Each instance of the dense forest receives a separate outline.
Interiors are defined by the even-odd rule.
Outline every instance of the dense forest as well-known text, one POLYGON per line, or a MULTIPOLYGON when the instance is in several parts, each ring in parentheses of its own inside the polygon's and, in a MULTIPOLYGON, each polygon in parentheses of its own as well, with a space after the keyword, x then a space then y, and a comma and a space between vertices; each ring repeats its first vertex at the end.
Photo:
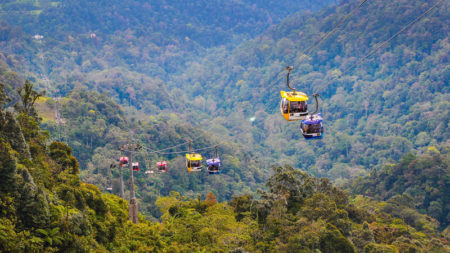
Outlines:
MULTIPOLYGON (((5 176, 1 185, 0 252, 76 250, 81 251, 239 252, 449 252, 449 191, 450 179, 449 158, 450 80, 449 2, 445 1, 423 18, 364 60, 365 56, 437 2, 424 0, 366 1, 299 0, 277 1, 217 1, 141 0, 111 1, 8 0, 0 2, 0 127, 1 169, 5 176), (285 122, 279 111, 280 90, 286 90, 286 73, 282 69, 293 64, 292 85, 306 94, 320 93, 319 103, 325 131, 323 140, 304 141, 297 122, 285 122), (132 141, 144 147, 132 157, 141 164, 141 170, 135 173, 136 196, 139 202, 140 224, 128 222, 128 198, 119 198, 118 146, 132 141), (193 149, 217 145, 223 168, 221 175, 187 172, 184 155, 187 147, 182 145, 160 154, 149 151, 169 148, 193 139, 193 149), (169 170, 164 174, 144 174, 162 160, 168 160, 169 170), (339 28, 328 34, 339 23, 339 28), (65 123, 57 120, 56 113, 65 123)), ((124 169, 125 197, 130 195, 130 171, 124 169)), ((201 151, 206 159, 214 156, 214 148, 201 151)))
MULTIPOLYGON (((162 114, 150 117, 137 112, 131 117, 126 116, 122 107, 105 96, 90 92, 76 91, 66 98, 56 101, 51 98, 44 97, 36 102, 36 107, 43 118, 42 128, 52 132, 54 139, 60 138, 71 145, 83 168, 81 176, 84 181, 98 185, 103 190, 112 185, 114 194, 119 194, 118 168, 112 170, 112 179, 109 171, 111 164, 118 165, 117 159, 121 154, 117 147, 131 140, 139 141, 146 148, 134 155, 134 160, 140 162, 142 171, 136 174, 137 196, 144 201, 141 210, 148 215, 159 216, 159 212, 154 203, 158 195, 165 195, 174 190, 186 196, 194 197, 199 193, 213 192, 221 202, 239 193, 253 193, 266 177, 258 167, 251 154, 243 145, 229 141, 221 140, 206 132, 201 131, 184 122, 174 114, 162 114), (185 165, 183 154, 174 154, 162 155, 154 153, 148 154, 145 149, 155 150, 170 147, 184 142, 189 139, 194 140, 193 148, 198 148, 219 145, 218 150, 223 162, 223 173, 218 177, 201 174, 188 174, 185 165), (143 172, 155 168, 156 161, 169 160, 169 175, 148 175, 143 172), (65 126, 57 125, 54 120, 54 109, 56 103, 66 122, 65 126)), ((167 151, 181 153, 186 150, 186 146, 182 146, 167 151)), ((202 153, 210 158, 214 155, 214 150, 206 150, 202 153)), ((127 183, 130 175, 129 171, 124 171, 124 178, 127 183)))
POLYGON ((1 169, 2 173, 0 195, 1 212, 0 239, 0 249, 4 252, 53 252, 57 251, 68 252, 110 251, 133 252, 163 251, 178 252, 196 251, 239 252, 249 251, 262 252, 310 252, 315 249, 324 252, 354 252, 358 251, 373 252, 441 252, 449 249, 448 241, 437 232, 438 221, 411 209, 408 219, 413 217, 419 221, 411 225, 394 215, 398 205, 409 204, 398 200, 379 203, 373 200, 359 196, 350 199, 345 192, 334 186, 328 179, 310 177, 307 173, 288 167, 273 167, 273 173, 266 183, 267 190, 258 192, 259 198, 249 194, 234 196, 230 202, 218 203, 213 193, 208 193, 205 197, 187 198, 174 191, 155 200, 162 213, 161 222, 151 222, 140 216, 141 223, 133 224, 127 217, 127 202, 114 195, 101 193, 96 186, 81 182, 79 175, 79 164, 68 145, 60 142, 49 142, 49 132, 40 130, 38 124, 40 119, 34 106, 37 99, 43 95, 33 89, 33 84, 27 81, 18 91, 20 99, 14 106, 15 111, 3 110, 4 104, 9 98, 4 89, 4 85, 0 86, 1 123, 0 128, 1 169))
POLYGON ((366 177, 355 180, 350 187, 354 193, 373 197, 382 200, 396 199, 403 198, 404 203, 408 203, 410 209, 416 208, 439 221, 442 228, 446 228, 450 222, 450 206, 449 199, 450 185, 449 156, 448 158, 449 146, 445 145, 438 149, 432 146, 428 148, 426 152, 417 156, 411 153, 406 154, 400 160, 398 164, 385 164, 382 169, 373 171, 366 177))
POLYGON ((325 176, 339 181, 365 174, 373 168, 379 168, 386 162, 398 161, 403 154, 448 141, 449 99, 448 34, 449 6, 447 1, 431 15, 394 40, 385 48, 366 62, 362 62, 349 72, 341 73, 372 49, 374 45, 390 37, 422 10, 432 5, 429 1, 399 1, 389 4, 379 1, 373 1, 362 7, 355 17, 320 46, 307 58, 303 53, 304 49, 313 44, 317 37, 331 29, 355 5, 349 4, 323 10, 310 16, 294 15, 252 41, 244 44, 230 52, 224 49, 218 49, 198 62, 193 62, 186 73, 173 83, 173 89, 189 85, 187 97, 197 95, 193 105, 199 110, 205 110, 203 117, 214 114, 203 123, 213 126, 220 123, 227 127, 227 133, 237 135, 256 148, 270 153, 281 163, 293 164, 319 176, 325 176), (298 125, 286 123, 278 113, 279 89, 287 89, 284 79, 270 88, 267 80, 289 63, 297 67, 292 77, 294 87, 309 94, 316 92, 321 94, 321 111, 325 119, 325 139, 320 142, 303 142, 298 134, 298 125), (255 121, 242 124, 242 119, 255 117, 255 121))

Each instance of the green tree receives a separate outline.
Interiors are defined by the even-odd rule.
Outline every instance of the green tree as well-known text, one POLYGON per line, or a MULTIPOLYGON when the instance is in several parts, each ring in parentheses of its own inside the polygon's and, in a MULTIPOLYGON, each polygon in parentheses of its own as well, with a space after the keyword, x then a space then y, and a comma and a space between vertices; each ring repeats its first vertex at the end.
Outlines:
POLYGON ((14 157, 14 152, 11 148, 9 144, 4 142, 0 138, 0 174, 2 175, 0 178, 0 192, 4 193, 13 192, 15 189, 15 180, 17 168, 16 165, 16 161, 14 157))
POLYGON ((22 112, 27 114, 31 116, 37 120, 38 118, 37 112, 34 106, 35 103, 38 98, 44 96, 46 91, 42 92, 38 92, 32 88, 34 85, 29 81, 27 79, 24 85, 24 86, 17 89, 20 98, 20 102, 17 102, 14 106, 14 107, 18 112, 22 113, 22 112))
POLYGON ((322 236, 321 234, 320 245, 320 250, 323 252, 327 252, 334 253, 332 252, 341 253, 354 253, 357 251, 356 250, 350 241, 342 235, 338 229, 334 226, 330 224, 326 224, 326 230, 322 236))
POLYGON ((0 110, 3 109, 5 103, 9 101, 9 99, 6 93, 4 88, 4 84, 0 82, 0 110))
POLYGON ((72 150, 67 144, 59 142, 52 142, 49 147, 50 155, 50 156, 55 162, 61 166, 62 170, 68 171, 70 174, 77 175, 79 172, 79 165, 77 160, 72 154, 72 150))

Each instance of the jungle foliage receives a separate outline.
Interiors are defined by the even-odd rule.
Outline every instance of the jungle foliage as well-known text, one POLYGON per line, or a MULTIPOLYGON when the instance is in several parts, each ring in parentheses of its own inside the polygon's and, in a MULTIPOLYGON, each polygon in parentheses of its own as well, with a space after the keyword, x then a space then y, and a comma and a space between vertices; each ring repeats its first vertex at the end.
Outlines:
MULTIPOLYGON (((80 252, 103 251, 138 252, 188 252, 197 251, 234 252, 250 251, 255 252, 313 252, 376 252, 390 248, 394 252, 441 252, 449 249, 448 239, 438 234, 436 221, 428 217, 419 225, 409 225, 381 207, 386 205, 360 196, 349 198, 345 192, 331 184, 330 179, 310 177, 307 173, 288 167, 273 167, 273 174, 266 182, 267 191, 260 190, 258 195, 235 195, 230 202, 219 203, 213 193, 208 193, 205 197, 187 198, 174 191, 155 201, 162 214, 160 222, 151 222, 140 216, 140 224, 132 224, 127 218, 127 201, 111 194, 102 194, 96 186, 80 181, 78 162, 67 143, 49 142, 49 134, 39 129, 36 118, 24 111, 6 111, 2 109, 0 113, 9 117, 9 124, 0 124, 0 166, 2 174, 0 185, 0 220, 0 251, 5 252, 80 252), (21 147, 25 147, 31 156, 24 155, 21 147)), ((5 98, 4 85, 0 85, 0 95, 5 98)), ((28 82, 32 91, 34 86, 28 82)))
MULTIPOLYGON (((310 12, 324 6, 316 1, 298 0, 280 1, 151 1, 87 1, 7 0, 0 3, 0 134, 1 251, 61 251, 68 248, 78 251, 164 251, 299 252, 442 252, 449 251, 448 153, 449 125, 449 4, 446 0, 438 8, 365 61, 357 62, 378 43, 388 38, 435 2, 424 0, 369 1, 335 33, 309 55, 303 53, 357 5, 357 1, 340 1, 337 5, 310 12), (127 222, 127 200, 99 192, 110 185, 118 195, 118 169, 108 170, 121 154, 116 147, 131 140, 139 142, 151 150, 169 147, 197 137, 194 149, 222 142, 220 153, 224 166, 223 175, 187 174, 182 156, 139 153, 132 158, 141 163, 142 171, 136 175, 137 195, 142 213, 153 222, 141 217, 139 226, 127 222), (305 142, 299 134, 298 124, 284 122, 278 112, 279 90, 286 86, 283 80, 270 86, 273 75, 287 65, 294 65, 293 85, 308 94, 321 93, 321 112, 325 120, 325 137, 322 141, 305 142), (169 160, 169 174, 149 177, 142 174, 160 160, 169 160), (66 121, 65 127, 55 124, 53 112, 56 106, 66 121), (351 196, 331 184, 345 185, 351 196), (43 39, 32 38, 33 34, 43 34, 43 39), (269 168, 273 163, 287 166, 269 168)), ((129 170, 124 170, 125 183, 129 178, 129 170)), ((186 151, 181 147, 173 151, 186 151)))
MULTIPOLYGON (((136 109, 145 114, 155 115, 175 112, 180 119, 222 138, 244 143, 264 168, 275 162, 301 168, 318 176, 326 176, 341 184, 351 178, 366 174, 373 168, 381 168, 385 162, 397 162, 405 153, 420 151, 431 145, 437 145, 448 140, 448 86, 449 80, 448 57, 448 34, 449 6, 447 1, 368 60, 359 64, 349 72, 342 73, 372 49, 378 43, 388 38, 410 21, 431 6, 432 2, 399 0, 389 4, 379 1, 369 1, 347 22, 306 57, 303 52, 356 7, 356 1, 340 1, 337 6, 326 7, 316 12, 300 12, 283 19, 289 11, 284 12, 271 1, 257 1, 247 18, 261 21, 261 30, 268 24, 266 19, 257 15, 263 9, 278 17, 281 23, 270 27, 253 39, 232 45, 217 37, 224 47, 201 46, 209 50, 195 51, 181 38, 164 46, 151 44, 161 40, 153 38, 159 32, 171 40, 173 34, 186 36, 176 24, 185 24, 186 12, 198 9, 197 3, 177 2, 157 2, 146 9, 140 1, 123 1, 105 6, 99 1, 67 1, 63 3, 40 1, 40 14, 29 18, 38 22, 20 21, 31 26, 38 24, 46 37, 39 42, 31 38, 30 27, 22 29, 6 24, 2 26, 1 59, 36 83, 38 87, 47 89, 49 94, 67 96, 74 90, 93 90, 112 98, 132 111, 136 109), (284 122, 278 114, 279 90, 284 88, 284 81, 267 88, 272 75, 279 72, 286 65, 294 65, 293 85, 309 94, 321 92, 321 112, 325 119, 326 138, 319 142, 304 142, 298 132, 298 124, 284 122), (129 11, 140 13, 150 10, 160 15, 164 11, 168 17, 177 16, 159 23, 151 21, 156 17, 150 15, 140 18, 129 15, 129 11), (101 10, 107 15, 102 16, 105 30, 94 39, 89 36, 98 23, 93 12, 101 10), (53 15, 55 19, 69 20, 70 27, 63 29, 60 22, 48 23, 47 15, 53 15), (174 28, 158 30, 160 25, 174 28), (42 75, 50 79, 50 83, 43 81, 42 75), (115 16, 130 18, 123 20, 115 16), (59 38, 60 33, 68 36, 59 38), (174 70, 169 76, 168 69, 174 70)), ((240 14, 226 11, 248 3, 205 2, 206 9, 224 5, 222 14, 217 16, 197 13, 191 16, 200 31, 208 30, 208 23, 225 26, 229 18, 235 26, 240 14)), ((298 11, 302 8, 317 9, 318 5, 286 1, 282 7, 292 6, 291 11, 298 11)), ((9 1, 4 10, 24 3, 9 1)), ((242 31, 248 34, 259 29, 248 27, 242 31)), ((222 30, 232 34, 236 30, 234 26, 222 30)), ((34 8, 22 7, 27 11, 34 8)), ((83 164, 86 157, 80 157, 83 164)))
POLYGON ((450 206, 448 193, 450 192, 449 146, 445 145, 438 149, 435 147, 429 147, 425 153, 417 155, 410 153, 403 156, 397 164, 386 164, 379 170, 374 170, 366 177, 362 177, 354 180, 349 188, 356 194, 361 194, 373 197, 377 199, 386 201, 390 204, 385 207, 396 211, 398 217, 402 217, 408 222, 412 224, 420 222, 420 217, 409 216, 411 209, 418 209, 420 212, 425 213, 439 221, 442 229, 446 228, 450 223, 450 206))

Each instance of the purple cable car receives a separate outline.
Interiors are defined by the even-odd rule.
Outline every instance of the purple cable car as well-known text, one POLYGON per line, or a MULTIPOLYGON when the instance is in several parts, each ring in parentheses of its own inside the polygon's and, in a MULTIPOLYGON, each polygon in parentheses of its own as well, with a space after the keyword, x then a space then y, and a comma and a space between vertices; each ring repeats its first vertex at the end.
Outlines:
POLYGON ((300 126, 300 130, 305 139, 318 139, 323 137, 323 127, 322 122, 323 120, 320 114, 315 114, 310 116, 309 116, 304 120, 302 120, 300 126))
POLYGON ((207 170, 209 173, 210 174, 220 174, 221 172, 221 162, 219 157, 217 157, 215 158, 209 159, 205 162, 207 162, 207 170))

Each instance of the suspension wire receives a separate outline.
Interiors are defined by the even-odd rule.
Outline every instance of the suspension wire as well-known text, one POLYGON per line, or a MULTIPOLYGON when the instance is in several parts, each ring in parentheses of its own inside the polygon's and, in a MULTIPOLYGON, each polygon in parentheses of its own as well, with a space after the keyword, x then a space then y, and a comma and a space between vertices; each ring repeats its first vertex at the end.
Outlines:
POLYGON ((214 145, 202 148, 192 150, 195 151, 200 151, 204 150, 213 149, 216 147, 221 146, 220 144, 214 144, 214 145))
MULTIPOLYGON (((302 54, 302 55, 306 56, 310 56, 310 54, 326 40, 333 33, 337 30, 349 19, 356 13, 356 11, 360 9, 365 3, 369 1, 370 0, 362 0, 356 8, 354 9, 347 15, 342 19, 340 21, 335 27, 324 35, 318 40, 309 47, 304 50, 302 54)), ((267 90, 279 82, 285 77, 283 76, 276 81, 271 84, 263 89, 261 93, 267 90)), ((284 69, 275 75, 276 76, 285 71, 285 69, 284 69)), ((274 78, 272 78, 268 80, 272 80, 274 78)))
POLYGON ((170 150, 171 149, 184 145, 188 144, 191 141, 196 140, 202 137, 204 135, 199 135, 192 139, 192 140, 169 147, 163 149, 155 150, 150 149, 146 147, 142 147, 145 149, 146 149, 148 154, 153 153, 161 153, 160 151, 170 150))
POLYGON ((282 70, 274 75, 275 76, 271 76, 273 77, 267 80, 269 81, 267 81, 262 85, 263 87, 260 94, 261 94, 272 86, 276 84, 284 78, 284 76, 282 76, 272 83, 264 88, 265 84, 266 85, 276 77, 280 74, 284 72, 284 69, 282 70))
POLYGON ((352 65, 344 70, 340 76, 342 76, 358 65, 361 62, 369 57, 373 55, 382 47, 386 45, 395 38, 411 26, 418 22, 421 19, 429 13, 440 4, 445 1, 443 0, 439 0, 431 7, 430 8, 415 19, 406 25, 400 30, 395 34, 392 36, 387 40, 376 45, 375 48, 366 55, 358 60, 352 65))
MULTIPOLYGON (((192 149, 191 152, 201 151, 203 150, 214 149, 216 147, 221 146, 221 144, 215 144, 213 145, 197 149, 192 149)), ((182 151, 166 152, 158 152, 158 154, 165 155, 172 154, 189 153, 189 150, 184 150, 186 151, 182 151)), ((123 150, 128 152, 137 154, 138 153, 142 153, 142 151, 128 150, 123 150)), ((153 153, 151 152, 144 152, 148 154, 153 153)))
POLYGON ((363 0, 360 4, 347 15, 331 30, 324 35, 318 40, 315 42, 309 47, 304 50, 302 54, 306 56, 310 56, 310 55, 313 51, 315 49, 321 45, 329 36, 337 30, 349 19, 356 13, 356 11, 360 9, 368 0, 363 0))

